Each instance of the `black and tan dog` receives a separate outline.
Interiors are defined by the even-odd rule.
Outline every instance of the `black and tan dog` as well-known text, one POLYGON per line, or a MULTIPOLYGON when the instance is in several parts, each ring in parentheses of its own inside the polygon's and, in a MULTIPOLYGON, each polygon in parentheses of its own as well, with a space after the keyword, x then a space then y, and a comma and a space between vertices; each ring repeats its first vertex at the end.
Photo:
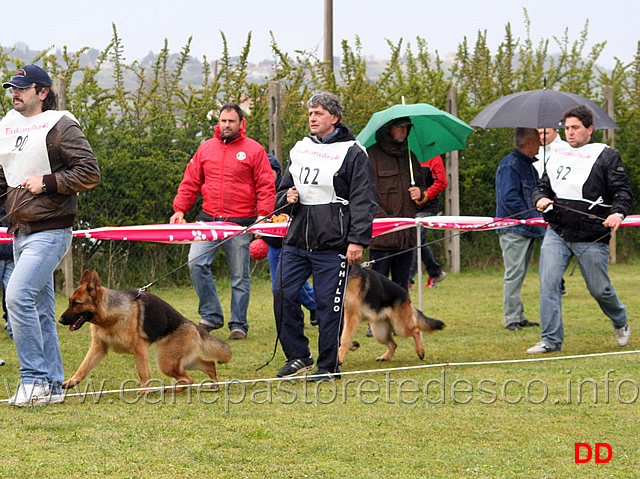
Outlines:
POLYGON ((350 267, 346 290, 344 306, 344 324, 339 352, 339 363, 343 362, 349 349, 358 349, 350 341, 360 321, 368 321, 374 338, 379 342, 387 346, 387 351, 376 360, 383 361, 390 360, 398 346, 393 338, 393 334, 402 337, 413 337, 415 344, 415 349, 420 359, 424 359, 424 348, 421 337, 420 331, 428 332, 443 329, 445 325, 442 321, 428 317, 412 305, 408 291, 396 284, 383 275, 372 270, 357 265, 350 267))
POLYGON ((110 349, 118 353, 128 353, 134 356, 142 387, 148 386, 150 381, 149 346, 153 343, 157 344, 157 360, 160 370, 168 376, 175 378, 178 384, 192 384, 193 380, 185 370, 200 370, 206 373, 213 381, 217 381, 214 359, 221 363, 230 362, 232 351, 227 343, 211 336, 201 327, 188 320, 171 306, 157 296, 145 292, 139 295, 137 291, 122 291, 109 289, 101 286, 96 270, 83 272, 80 284, 70 297, 69 306, 60 319, 61 324, 70 326, 70 331, 78 330, 86 321, 90 323, 92 341, 87 355, 74 375, 61 386, 67 388, 75 386, 105 357, 110 349), (199 357, 200 352, 209 360, 199 357))

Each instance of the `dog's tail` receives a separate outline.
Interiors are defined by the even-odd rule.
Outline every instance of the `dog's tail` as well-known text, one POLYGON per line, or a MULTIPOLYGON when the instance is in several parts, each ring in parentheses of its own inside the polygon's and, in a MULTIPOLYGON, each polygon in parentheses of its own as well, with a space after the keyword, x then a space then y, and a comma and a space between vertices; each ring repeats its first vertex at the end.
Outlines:
POLYGON ((432 318, 425 316, 421 311, 416 308, 416 314, 417 316, 419 329, 425 332, 429 332, 442 329, 446 326, 442 321, 432 318))
POLYGON ((203 341, 201 347, 202 354, 208 358, 217 360, 221 364, 227 363, 231 360, 232 352, 229 344, 222 340, 209 335, 210 334, 201 334, 203 341))

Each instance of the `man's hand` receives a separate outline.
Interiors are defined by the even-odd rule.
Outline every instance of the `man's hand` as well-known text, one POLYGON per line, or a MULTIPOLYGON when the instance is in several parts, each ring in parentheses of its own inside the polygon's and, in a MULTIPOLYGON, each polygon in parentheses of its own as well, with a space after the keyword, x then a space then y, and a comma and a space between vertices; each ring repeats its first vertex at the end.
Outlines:
POLYGON ((422 198, 421 192, 419 187, 413 186, 408 189, 408 190, 410 194, 411 200, 416 201, 420 201, 422 198))
POLYGON ((22 186, 33 194, 35 195, 43 193, 43 187, 42 189, 43 180, 43 176, 31 176, 26 178, 22 181, 21 186, 22 186))
POLYGON ((287 201, 290 205, 291 204, 297 203, 299 198, 299 194, 296 188, 295 187, 291 187, 287 192, 287 197, 286 195, 287 201))
POLYGON ((537 211, 542 212, 551 204, 555 203, 554 202, 548 198, 543 198, 539 199, 535 206, 536 206, 537 211))
POLYGON ((187 222, 184 218, 184 213, 182 212, 177 212, 171 216, 170 220, 170 224, 183 224, 187 222))
POLYGON ((623 220, 623 218, 616 214, 612 214, 607 217, 603 223, 604 226, 607 227, 612 228, 614 232, 618 229, 623 220))
POLYGON ((349 244, 346 255, 349 264, 351 265, 359 263, 362 259, 363 253, 363 246, 356 244, 349 244))

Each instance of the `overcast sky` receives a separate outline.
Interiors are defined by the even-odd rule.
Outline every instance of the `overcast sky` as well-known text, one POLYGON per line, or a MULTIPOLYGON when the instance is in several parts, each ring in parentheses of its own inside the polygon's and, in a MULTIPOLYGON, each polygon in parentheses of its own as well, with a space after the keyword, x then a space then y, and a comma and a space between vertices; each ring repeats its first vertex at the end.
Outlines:
MULTIPOLYGON (((192 35, 192 54, 200 58, 205 54, 211 60, 219 57, 222 51, 221 30, 226 35, 232 57, 239 54, 249 31, 253 31, 250 62, 271 58, 269 30, 273 32, 281 49, 292 54, 297 50, 317 50, 319 57, 323 55, 324 0, 257 0, 225 1, 109 0, 97 2, 64 1, 46 6, 16 4, 6 8, 0 35, 0 45, 6 48, 21 42, 33 49, 68 46, 73 52, 84 45, 103 50, 112 38, 112 22, 116 26, 125 46, 125 56, 128 62, 144 57, 150 51, 159 52, 166 38, 172 53, 177 53, 192 35)), ((608 41, 599 63, 607 67, 614 66, 614 56, 626 62, 632 61, 640 38, 640 0, 581 0, 576 2, 540 0, 525 2, 514 0, 404 0, 399 2, 375 0, 334 0, 334 55, 339 56, 341 40, 347 39, 353 47, 356 34, 361 38, 364 54, 386 60, 390 53, 385 38, 397 42, 401 37, 415 45, 415 36, 426 39, 431 53, 437 50, 442 58, 454 51, 465 36, 474 45, 479 30, 487 30, 492 54, 503 38, 506 24, 510 22, 515 38, 526 38, 523 8, 527 9, 531 22, 531 37, 536 45, 541 38, 562 37, 568 27, 570 40, 578 40, 587 19, 589 23, 589 46, 596 42, 608 41)), ((551 51, 557 50, 552 40, 551 51)))

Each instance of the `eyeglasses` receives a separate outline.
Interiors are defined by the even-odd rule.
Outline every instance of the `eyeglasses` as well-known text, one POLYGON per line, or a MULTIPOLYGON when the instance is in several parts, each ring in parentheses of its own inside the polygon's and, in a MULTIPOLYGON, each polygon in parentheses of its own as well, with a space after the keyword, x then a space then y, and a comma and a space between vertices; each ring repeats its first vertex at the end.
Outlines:
POLYGON ((11 94, 12 94, 17 91, 17 92, 21 93, 26 91, 30 89, 35 87, 35 84, 30 85, 30 86, 22 88, 18 87, 9 87, 8 89, 11 94))

